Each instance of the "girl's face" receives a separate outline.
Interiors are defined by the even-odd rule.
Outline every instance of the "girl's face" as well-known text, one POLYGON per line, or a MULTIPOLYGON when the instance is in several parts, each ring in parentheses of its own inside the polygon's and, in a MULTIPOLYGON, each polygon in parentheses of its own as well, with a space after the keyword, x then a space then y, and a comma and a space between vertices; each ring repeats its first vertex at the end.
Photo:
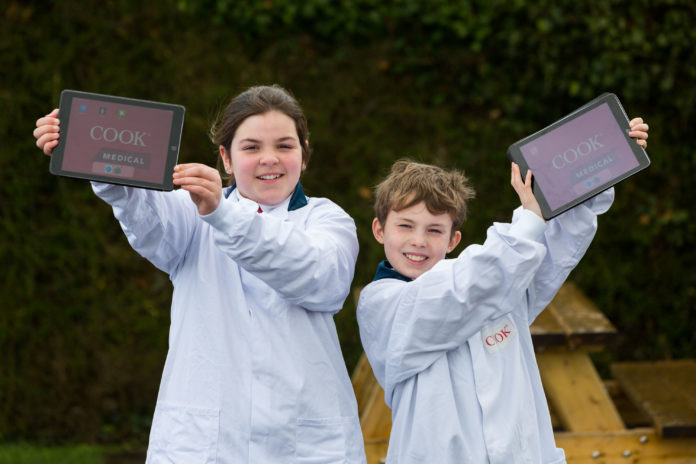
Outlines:
POLYGON ((234 176, 235 181, 241 195, 260 204, 272 206, 282 202, 293 193, 301 173, 305 168, 302 158, 302 149, 294 121, 284 113, 277 111, 269 112, 248 117, 239 126, 228 150, 220 145, 220 152, 226 171, 234 176))

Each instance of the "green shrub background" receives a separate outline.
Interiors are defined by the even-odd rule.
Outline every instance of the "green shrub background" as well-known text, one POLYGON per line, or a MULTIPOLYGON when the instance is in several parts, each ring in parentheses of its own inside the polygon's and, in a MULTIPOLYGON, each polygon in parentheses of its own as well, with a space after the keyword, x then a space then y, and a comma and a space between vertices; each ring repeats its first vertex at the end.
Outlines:
MULTIPOLYGON (((357 220, 361 248, 354 286, 368 283, 383 252, 371 237, 371 190, 396 159, 404 156, 465 170, 479 192, 463 230, 464 243, 481 243, 491 221, 507 221, 518 200, 509 186, 509 167, 505 154, 509 144, 548 124, 605 91, 617 93, 630 116, 643 116, 651 126, 649 145, 652 167, 618 186, 615 205, 600 221, 600 229, 588 255, 571 276, 621 331, 618 345, 609 348, 601 361, 693 357, 696 350, 695 196, 696 3, 676 0, 540 1, 367 0, 163 1, 108 0, 97 2, 6 2, 0 8, 0 202, 2 285, 0 308, 0 441, 145 443, 167 347, 171 285, 168 278, 131 250, 108 206, 95 197, 85 181, 53 177, 31 134, 36 119, 58 105, 60 90, 68 88, 178 103, 187 107, 180 161, 215 164, 216 150, 205 134, 218 108, 249 85, 278 83, 293 91, 308 115, 314 155, 302 182, 308 195, 331 197, 357 220)), ((348 367, 352 368, 361 352, 352 298, 336 319, 348 367)))

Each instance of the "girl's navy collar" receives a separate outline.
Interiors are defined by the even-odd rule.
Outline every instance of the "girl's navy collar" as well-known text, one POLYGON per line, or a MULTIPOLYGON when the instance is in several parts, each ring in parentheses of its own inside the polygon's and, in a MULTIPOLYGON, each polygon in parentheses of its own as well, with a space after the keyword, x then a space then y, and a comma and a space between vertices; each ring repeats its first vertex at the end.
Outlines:
MULTIPOLYGON (((288 206, 288 211, 293 211, 303 207, 307 205, 308 203, 300 182, 298 181, 295 189, 290 199, 288 206)), ((224 198, 228 198, 233 191, 235 190, 236 186, 236 182, 227 188, 224 194, 224 198)))
POLYGON ((390 263, 386 260, 379 263, 373 282, 382 279, 387 278, 391 278, 401 280, 407 282, 414 280, 407 277, 394 270, 390 263))

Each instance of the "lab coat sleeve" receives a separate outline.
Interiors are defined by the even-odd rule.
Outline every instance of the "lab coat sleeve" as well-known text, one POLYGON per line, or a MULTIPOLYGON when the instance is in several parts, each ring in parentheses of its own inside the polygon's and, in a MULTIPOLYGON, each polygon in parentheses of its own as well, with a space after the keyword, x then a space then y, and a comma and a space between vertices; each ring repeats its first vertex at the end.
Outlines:
POLYGON ((355 222, 341 208, 327 200, 314 198, 306 208, 312 208, 305 223, 279 219, 270 214, 256 214, 257 204, 244 199, 238 202, 223 200, 214 212, 201 218, 214 227, 214 241, 220 249, 243 268, 265 282, 290 302, 309 310, 335 312, 340 310, 347 295, 353 278, 358 249, 355 222))
POLYGON ((357 313, 362 343, 377 378, 385 390, 388 403, 396 385, 426 369, 447 352, 457 348, 492 320, 516 309, 524 299, 525 293, 546 252, 544 246, 537 241, 543 232, 545 225, 539 217, 528 211, 523 211, 516 226, 496 224, 489 228, 485 244, 468 246, 456 259, 443 260, 415 280, 407 283, 396 279, 381 279, 370 284, 361 293, 357 313))
POLYGON ((92 187, 95 193, 112 207, 114 215, 119 222, 131 246, 142 256, 150 261, 159 269, 171 275, 173 274, 183 259, 197 221, 197 211, 188 193, 182 190, 167 192, 93 182, 92 187))
POLYGON ((614 189, 612 188, 602 193, 548 221, 547 227, 541 241, 548 251, 530 287, 530 302, 528 319, 530 325, 550 302, 570 273, 577 265, 586 252, 597 231, 597 216, 608 211, 614 199, 614 189))

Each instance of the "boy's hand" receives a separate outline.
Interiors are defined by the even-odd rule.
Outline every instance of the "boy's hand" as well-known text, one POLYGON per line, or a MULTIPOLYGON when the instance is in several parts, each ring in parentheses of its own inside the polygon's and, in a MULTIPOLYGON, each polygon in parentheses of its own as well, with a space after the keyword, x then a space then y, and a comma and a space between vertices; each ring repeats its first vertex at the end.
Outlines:
POLYGON ((197 163, 175 165, 173 177, 173 183, 180 186, 184 190, 188 191, 192 200, 196 205, 200 215, 205 215, 213 212, 219 205, 222 193, 222 182, 219 172, 215 169, 205 165, 197 163))
POLYGON ((521 203, 524 208, 533 212, 539 216, 543 220, 540 207, 537 200, 533 194, 532 189, 532 173, 529 169, 526 174, 526 178, 523 183, 519 167, 514 161, 511 165, 511 184, 518 195, 521 203))
POLYGON ((33 132, 34 137, 37 139, 36 144, 46 155, 50 156, 54 148, 58 145, 59 133, 59 126, 60 122, 57 117, 58 115, 58 109, 54 109, 52 112, 41 118, 36 121, 36 128, 33 132))
POLYGON ((644 123, 642 118, 638 117, 633 119, 628 123, 631 129, 631 132, 629 132, 629 136, 635 138, 638 145, 642 146, 643 148, 647 148, 647 144, 648 132, 649 128, 648 124, 644 123))

